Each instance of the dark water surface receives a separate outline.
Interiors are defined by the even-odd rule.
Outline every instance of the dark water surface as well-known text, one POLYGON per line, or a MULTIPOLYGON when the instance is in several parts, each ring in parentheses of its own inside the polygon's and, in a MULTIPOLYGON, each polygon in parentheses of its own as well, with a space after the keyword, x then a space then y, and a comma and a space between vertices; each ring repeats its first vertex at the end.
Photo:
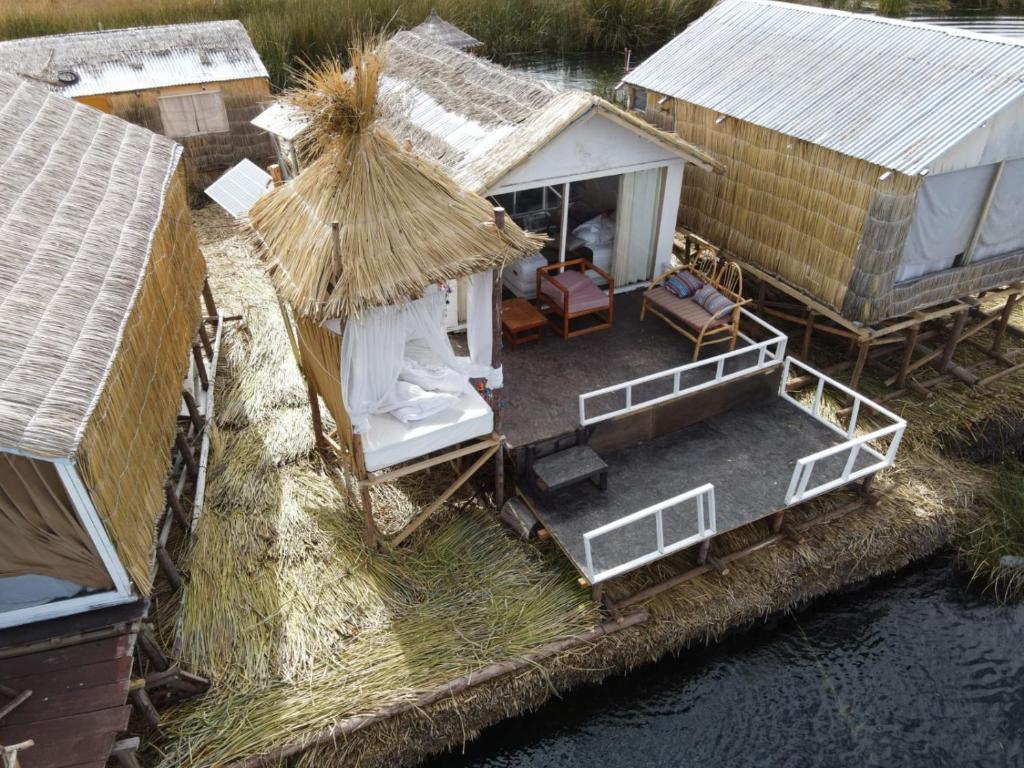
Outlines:
POLYGON ((759 766, 986 766, 1024 766, 1024 606, 1002 607, 970 589, 945 555, 846 595, 827 598, 797 615, 731 638, 712 648, 695 649, 598 685, 573 691, 532 714, 488 729, 461 754, 449 754, 430 763, 430 768, 553 768, 558 765, 602 768, 699 766, 703 768, 759 766))

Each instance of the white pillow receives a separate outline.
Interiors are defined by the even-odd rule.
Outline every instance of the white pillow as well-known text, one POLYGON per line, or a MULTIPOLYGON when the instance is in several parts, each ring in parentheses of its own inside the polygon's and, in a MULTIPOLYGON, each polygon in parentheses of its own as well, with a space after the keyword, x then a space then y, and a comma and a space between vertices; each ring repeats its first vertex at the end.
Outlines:
POLYGON ((442 364, 426 364, 407 359, 399 376, 400 381, 408 382, 428 391, 446 392, 460 395, 468 389, 468 379, 458 372, 442 364))
POLYGON ((426 391, 420 386, 403 381, 399 381, 396 385, 394 402, 387 412, 404 423, 423 420, 454 406, 459 403, 459 397, 453 394, 426 391))

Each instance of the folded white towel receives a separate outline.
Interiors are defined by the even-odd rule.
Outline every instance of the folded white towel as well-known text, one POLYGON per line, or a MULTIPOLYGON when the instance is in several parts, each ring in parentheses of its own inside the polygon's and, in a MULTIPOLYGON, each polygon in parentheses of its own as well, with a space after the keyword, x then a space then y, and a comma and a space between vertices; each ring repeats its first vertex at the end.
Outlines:
POLYGON ((456 394, 461 394, 466 391, 469 385, 466 377, 449 367, 438 363, 426 364, 413 360, 406 359, 399 377, 400 381, 408 382, 428 391, 444 392, 456 394))

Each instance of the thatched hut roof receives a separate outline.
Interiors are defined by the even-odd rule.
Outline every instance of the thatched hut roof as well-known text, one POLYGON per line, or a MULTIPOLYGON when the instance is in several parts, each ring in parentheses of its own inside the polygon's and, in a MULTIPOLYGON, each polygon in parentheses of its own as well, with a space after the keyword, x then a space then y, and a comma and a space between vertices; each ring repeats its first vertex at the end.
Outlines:
POLYGON ((179 160, 181 148, 169 139, 49 92, 45 87, 0 73, 0 156, 4 169, 0 200, 0 389, 0 448, 45 458, 70 456, 75 450, 112 365, 124 326, 148 263, 152 237, 160 219, 165 192, 179 160))
POLYGON ((93 31, 5 41, 0 42, 0 70, 39 81, 64 96, 75 97, 195 84, 268 77, 267 71, 241 22, 233 20, 93 31))
POLYGON ((439 16, 433 8, 430 13, 423 22, 412 28, 412 31, 422 35, 440 44, 447 45, 465 51, 482 47, 482 42, 439 16))
POLYGON ((348 317, 370 307, 388 305, 419 295, 426 285, 489 270, 537 251, 543 240, 526 234, 509 219, 501 230, 495 225, 492 206, 486 199, 459 186, 438 165, 398 143, 378 117, 377 90, 384 54, 380 48, 353 55, 354 67, 348 75, 336 64, 325 64, 308 74, 304 86, 291 100, 312 117, 305 141, 315 143, 317 159, 295 178, 262 198, 249 210, 250 222, 268 252, 274 284, 300 315, 321 318, 348 317), (332 224, 339 224, 336 243, 332 224))

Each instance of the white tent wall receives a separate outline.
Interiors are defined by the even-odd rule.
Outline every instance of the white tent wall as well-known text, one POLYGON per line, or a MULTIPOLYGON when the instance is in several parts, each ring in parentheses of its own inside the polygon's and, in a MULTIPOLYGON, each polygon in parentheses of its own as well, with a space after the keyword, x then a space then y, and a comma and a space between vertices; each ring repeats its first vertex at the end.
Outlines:
POLYGON ((981 227, 972 261, 976 262, 1010 253, 1024 249, 1024 158, 1005 162, 989 205, 986 217, 981 227))
POLYGON ((997 166, 990 165, 926 177, 920 188, 897 276, 897 282, 910 280, 953 267, 958 256, 968 249, 995 175, 997 166))
POLYGON ((992 117, 988 119, 950 149, 929 168, 929 174, 941 174, 996 163, 1004 160, 1024 157, 1024 132, 1021 128, 1024 124, 1024 97, 1018 97, 992 117))

